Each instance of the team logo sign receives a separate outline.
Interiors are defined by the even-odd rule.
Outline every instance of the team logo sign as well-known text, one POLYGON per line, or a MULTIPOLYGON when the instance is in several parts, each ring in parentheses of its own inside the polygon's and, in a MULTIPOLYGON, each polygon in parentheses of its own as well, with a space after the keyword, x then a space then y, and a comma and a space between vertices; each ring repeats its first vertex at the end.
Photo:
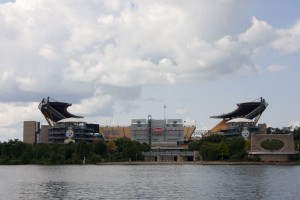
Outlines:
POLYGON ((162 135, 164 132, 164 128, 160 127, 156 127, 156 129, 155 127, 153 131, 154 133, 154 134, 158 135, 162 135))
POLYGON ((74 135, 74 131, 73 131, 72 127, 68 127, 68 129, 65 134, 66 136, 66 140, 65 138, 64 143, 68 143, 71 142, 75 143, 75 140, 73 139, 74 135))
POLYGON ((248 138, 250 134, 246 127, 242 128, 245 130, 242 131, 242 135, 244 138, 248 138))

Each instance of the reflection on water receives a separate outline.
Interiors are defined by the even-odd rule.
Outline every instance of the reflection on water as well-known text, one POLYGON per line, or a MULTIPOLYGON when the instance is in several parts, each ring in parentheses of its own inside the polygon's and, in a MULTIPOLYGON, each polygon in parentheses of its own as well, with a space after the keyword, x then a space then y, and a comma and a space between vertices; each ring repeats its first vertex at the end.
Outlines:
POLYGON ((91 165, 73 166, 41 166, 27 165, 25 166, 0 166, 0 189, 1 199, 250 199, 297 199, 300 195, 299 189, 300 185, 298 178, 300 174, 300 166, 237 166, 180 165, 118 166, 95 166, 91 165))
POLYGON ((45 199, 46 198, 54 198, 58 199, 61 198, 62 200, 69 191, 69 187, 71 188, 69 184, 65 182, 58 182, 50 181, 48 182, 42 183, 41 186, 42 190, 44 188, 45 199))
POLYGON ((46 182, 43 182, 39 184, 34 183, 29 183, 27 184, 21 183, 20 188, 22 188, 22 190, 20 193, 20 197, 24 197, 24 199, 63 199, 67 196, 68 196, 70 185, 66 182, 61 182, 50 181, 46 182))

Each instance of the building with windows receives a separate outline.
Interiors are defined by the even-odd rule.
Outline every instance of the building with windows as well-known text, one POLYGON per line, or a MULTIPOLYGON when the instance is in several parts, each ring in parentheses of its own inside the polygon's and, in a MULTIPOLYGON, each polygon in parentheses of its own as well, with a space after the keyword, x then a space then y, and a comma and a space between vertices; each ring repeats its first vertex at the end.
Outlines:
POLYGON ((147 119, 131 119, 131 139, 136 141, 148 143, 152 146, 178 146, 184 143, 184 130, 183 123, 181 119, 161 119, 163 120, 156 119, 152 119, 150 115, 147 119))
MULTIPOLYGON (((184 135, 187 130, 187 127, 184 127, 182 119, 152 119, 150 114, 147 119, 131 119, 131 140, 137 141, 141 143, 148 143, 151 147, 151 152, 144 152, 145 161, 182 161, 184 157, 184 159, 189 160, 195 159, 194 152, 187 151, 186 145, 184 147, 185 139, 184 135)), ((193 133, 195 131, 195 127, 192 130, 193 133)))
POLYGON ((195 126, 184 126, 181 120, 154 120, 150 119, 146 120, 132 120, 131 124, 127 126, 101 126, 98 124, 93 124, 85 122, 82 117, 69 113, 66 109, 73 104, 63 102, 59 102, 48 97, 43 99, 40 103, 38 107, 49 125, 42 125, 38 122, 34 121, 25 121, 23 128, 23 141, 26 143, 61 143, 76 142, 83 140, 90 142, 98 139, 109 140, 115 140, 119 138, 127 138, 141 142, 149 142, 149 130, 152 134, 150 143, 157 146, 161 145, 174 146, 186 143, 190 140, 192 135, 196 128, 195 126), (150 128, 148 122, 152 124, 150 128), (143 131, 144 128, 148 130, 143 131))
POLYGON ((228 137, 234 136, 238 136, 240 135, 244 137, 249 137, 253 133, 266 133, 266 125, 260 124, 258 126, 256 125, 262 114, 269 104, 262 97, 256 100, 251 102, 246 102, 237 104, 238 108, 233 111, 228 113, 210 117, 212 118, 223 119, 219 123, 214 126, 210 131, 211 134, 217 133, 222 134, 228 137))
POLYGON ((39 138, 40 130, 40 123, 35 121, 24 121, 23 124, 23 141, 30 144, 37 143, 39 142, 40 136, 39 138))
POLYGON ((83 140, 90 143, 94 141, 94 140, 98 138, 102 138, 99 133, 99 125, 97 124, 89 124, 79 118, 67 118, 59 121, 53 126, 48 127, 48 143, 67 143, 71 142, 76 143, 82 140, 83 140))
POLYGON ((38 107, 44 116, 49 125, 40 126, 40 122, 30 121, 25 121, 23 128, 23 141, 26 143, 62 143, 77 142, 83 140, 87 142, 91 142, 97 139, 102 138, 99 132, 99 124, 90 124, 84 121, 83 117, 74 115, 68 112, 67 108, 73 104, 63 102, 59 102, 52 99, 49 97, 43 99, 40 103, 38 107))

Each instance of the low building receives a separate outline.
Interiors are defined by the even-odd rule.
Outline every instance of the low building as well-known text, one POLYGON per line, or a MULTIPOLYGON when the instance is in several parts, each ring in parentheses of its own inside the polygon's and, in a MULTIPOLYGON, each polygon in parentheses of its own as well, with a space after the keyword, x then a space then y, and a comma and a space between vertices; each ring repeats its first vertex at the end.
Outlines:
MULTIPOLYGON (((126 138, 131 139, 132 132, 131 128, 131 124, 126 125, 128 126, 121 126, 117 125, 113 126, 100 125, 99 131, 105 140, 115 140, 119 138, 126 138)), ((196 128, 195 126, 191 125, 184 125, 183 128, 183 132, 184 142, 187 143, 190 141, 193 134, 196 128)))
POLYGON ((40 126, 40 122, 32 121, 24 121, 23 132, 23 142, 31 144, 36 143, 66 143, 73 142, 75 143, 83 140, 87 142, 91 142, 97 139, 102 139, 102 137, 99 133, 99 124, 89 124, 77 118, 67 118, 57 122, 54 126, 44 125, 40 126))
POLYGON ((153 119, 149 118, 147 119, 133 119, 131 123, 131 140, 135 140, 142 143, 144 142, 149 144, 152 146, 177 146, 184 143, 184 132, 183 123, 181 119, 153 119))
POLYGON ((49 125, 42 125, 40 131, 40 135, 39 133, 40 140, 39 138, 40 143, 48 143, 49 139, 49 125))
POLYGON ((184 147, 152 147, 150 152, 144 152, 143 154, 145 158, 145 161, 165 162, 174 162, 189 161, 195 161, 197 151, 189 151, 184 147))
POLYGON ((115 125, 117 126, 100 126, 99 131, 101 135, 102 135, 105 140, 115 140, 119 138, 131 138, 131 130, 130 125, 125 126, 121 126, 115 125))
MULTIPOLYGON (((132 119, 131 124, 131 140, 137 141, 141 143, 148 143, 151 147, 151 152, 144 152, 145 161, 157 161, 161 162, 166 161, 175 161, 179 162, 184 160, 188 160, 192 161, 194 158, 194 152, 188 151, 186 147, 183 145, 185 142, 185 130, 189 130, 184 127, 182 119, 153 119, 149 114, 148 119, 132 119)), ((193 133, 195 131, 195 127, 192 130, 193 133)), ((191 137, 191 133, 189 137, 191 137)))
POLYGON ((248 152, 251 157, 254 158, 259 158, 261 161, 266 162, 284 162, 289 160, 289 156, 292 155, 298 154, 299 153, 295 151, 293 134, 252 134, 251 137, 251 148, 250 152, 248 152))
POLYGON ((40 123, 35 121, 24 121, 23 124, 23 142, 31 144, 39 142, 40 127, 40 123))

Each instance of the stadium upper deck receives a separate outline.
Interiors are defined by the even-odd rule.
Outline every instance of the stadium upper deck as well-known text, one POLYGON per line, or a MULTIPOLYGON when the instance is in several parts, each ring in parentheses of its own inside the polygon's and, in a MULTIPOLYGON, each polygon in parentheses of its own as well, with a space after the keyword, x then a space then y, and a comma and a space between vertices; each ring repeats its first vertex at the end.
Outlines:
POLYGON ((63 102, 59 102, 54 100, 49 97, 45 98, 40 102, 39 107, 40 110, 46 119, 49 125, 51 126, 55 125, 55 123, 63 119, 70 118, 82 118, 84 117, 74 115, 68 112, 67 109, 68 107, 72 105, 73 104, 63 102))
POLYGON ((224 119, 216 125, 211 129, 211 132, 214 133, 218 132, 223 129, 226 129, 228 126, 227 122, 232 119, 237 118, 242 118, 254 120, 253 121, 255 125, 268 105, 268 103, 262 97, 258 99, 255 99, 257 100, 251 102, 239 103, 237 104, 238 108, 235 110, 226 114, 223 114, 215 116, 211 116, 211 118, 219 118, 224 119))

